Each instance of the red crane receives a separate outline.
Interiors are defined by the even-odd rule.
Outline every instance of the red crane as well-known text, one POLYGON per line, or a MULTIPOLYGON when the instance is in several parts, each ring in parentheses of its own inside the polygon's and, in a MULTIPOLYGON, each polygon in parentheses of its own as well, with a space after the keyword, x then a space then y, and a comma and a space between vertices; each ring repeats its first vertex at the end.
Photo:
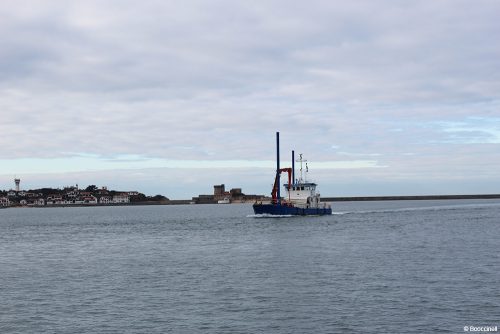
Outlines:
POLYGON ((291 178, 292 172, 292 168, 282 168, 277 171, 274 184, 272 191, 272 200, 273 204, 278 202, 277 193, 279 185, 278 182, 281 172, 287 172, 288 174, 288 192, 290 197, 291 178))

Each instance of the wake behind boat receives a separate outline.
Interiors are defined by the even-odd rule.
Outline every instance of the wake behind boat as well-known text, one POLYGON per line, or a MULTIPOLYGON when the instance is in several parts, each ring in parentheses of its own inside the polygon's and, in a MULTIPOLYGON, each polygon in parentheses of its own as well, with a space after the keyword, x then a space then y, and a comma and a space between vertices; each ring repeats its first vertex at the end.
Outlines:
POLYGON ((272 192, 272 199, 270 203, 257 202, 253 204, 254 214, 275 215, 331 215, 332 211, 331 207, 325 203, 321 203, 320 198, 320 194, 315 192, 317 184, 312 182, 307 182, 307 176, 303 180, 303 163, 306 162, 306 176, 308 171, 307 162, 302 159, 302 154, 299 155, 300 169, 300 178, 295 180, 295 160, 294 151, 292 151, 292 168, 280 168, 279 145, 279 131, 276 134, 277 158, 277 166, 275 180, 272 192), (284 184, 286 194, 285 198, 281 199, 280 188, 280 177, 282 172, 288 173, 288 183, 284 184))

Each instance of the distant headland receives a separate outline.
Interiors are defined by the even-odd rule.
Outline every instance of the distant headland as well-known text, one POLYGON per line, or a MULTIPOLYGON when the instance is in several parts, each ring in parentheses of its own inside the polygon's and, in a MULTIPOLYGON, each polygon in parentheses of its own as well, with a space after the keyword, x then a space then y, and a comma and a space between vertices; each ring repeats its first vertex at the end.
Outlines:
POLYGON ((128 191, 110 190, 105 186, 99 188, 93 184, 81 189, 78 185, 61 188, 45 188, 25 190, 20 190, 20 179, 15 178, 15 189, 0 191, 0 207, 35 207, 58 206, 79 206, 122 205, 153 204, 164 204, 170 200, 163 195, 147 196, 137 191, 128 191))

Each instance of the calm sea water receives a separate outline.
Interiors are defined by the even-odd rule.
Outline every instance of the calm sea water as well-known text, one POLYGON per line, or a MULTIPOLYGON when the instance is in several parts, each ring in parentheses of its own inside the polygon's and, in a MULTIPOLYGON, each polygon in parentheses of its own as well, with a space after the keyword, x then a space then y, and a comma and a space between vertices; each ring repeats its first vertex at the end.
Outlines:
POLYGON ((464 326, 500 325, 500 200, 462 201, 351 202, 334 204, 335 215, 323 217, 254 218, 250 205, 219 205, 14 209, 0 210, 0 333, 342 333, 351 332, 368 333, 437 332, 463 333, 464 326))

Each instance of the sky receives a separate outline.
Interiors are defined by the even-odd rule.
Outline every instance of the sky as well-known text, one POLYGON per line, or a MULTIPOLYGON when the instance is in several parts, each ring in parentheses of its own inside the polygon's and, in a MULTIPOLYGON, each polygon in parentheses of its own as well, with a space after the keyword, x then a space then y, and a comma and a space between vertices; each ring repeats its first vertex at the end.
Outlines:
POLYGON ((216 0, 157 1, 99 0, 79 1, 1 0, 0 15, 0 189, 13 189, 15 176, 21 178, 21 189, 92 184, 120 190, 136 190, 149 195, 162 194, 174 200, 212 193, 214 184, 226 184, 226 189, 239 188, 246 194, 270 194, 275 172, 275 131, 280 131, 282 166, 290 165, 292 149, 308 160, 309 179, 317 182, 322 196, 357 196, 500 193, 500 19, 500 2, 494 0, 322 1, 250 1, 216 0))

